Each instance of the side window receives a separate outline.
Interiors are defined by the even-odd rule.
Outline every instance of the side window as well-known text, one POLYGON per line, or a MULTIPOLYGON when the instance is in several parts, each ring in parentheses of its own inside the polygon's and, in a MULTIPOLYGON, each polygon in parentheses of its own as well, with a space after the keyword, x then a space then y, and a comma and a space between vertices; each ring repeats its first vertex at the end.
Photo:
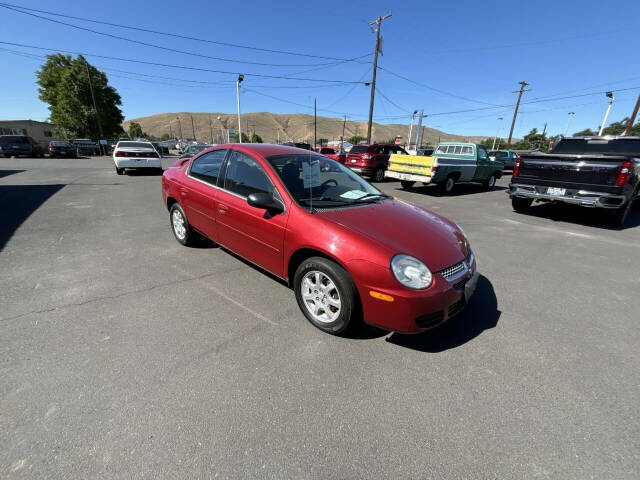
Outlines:
POLYGON ((440 145, 439 147, 438 145, 436 152, 434 153, 438 153, 441 154, 446 153, 446 151, 447 147, 442 145, 440 145))
POLYGON ((463 146, 462 153, 464 155, 469 155, 469 156, 473 155, 473 148, 470 146, 463 146))
POLYGON ((273 185, 260 164, 250 156, 242 152, 235 151, 232 156, 227 166, 224 184, 225 189, 244 197, 252 193, 266 193, 273 194, 275 189, 273 185))
POLYGON ((454 152, 452 153, 459 154, 457 155, 461 154, 462 150, 462 146, 458 146, 460 145, 454 147, 454 152))
POLYGON ((190 175, 213 185, 216 185, 220 172, 221 166, 227 151, 225 148, 220 150, 216 150, 206 153, 195 159, 191 167, 190 175))
POLYGON ((480 146, 477 147, 478 151, 478 159, 485 160, 488 158, 487 152, 486 151, 484 147, 480 146))

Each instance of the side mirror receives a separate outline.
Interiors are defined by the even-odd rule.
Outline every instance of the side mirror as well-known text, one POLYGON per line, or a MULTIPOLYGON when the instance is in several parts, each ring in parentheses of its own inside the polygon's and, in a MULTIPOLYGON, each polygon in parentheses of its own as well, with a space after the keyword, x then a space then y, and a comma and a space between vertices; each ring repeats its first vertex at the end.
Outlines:
POLYGON ((257 193, 251 193, 247 198, 247 202, 250 206, 267 210, 271 212, 278 213, 282 213, 284 209, 283 205, 279 202, 274 200, 271 195, 263 192, 257 193))

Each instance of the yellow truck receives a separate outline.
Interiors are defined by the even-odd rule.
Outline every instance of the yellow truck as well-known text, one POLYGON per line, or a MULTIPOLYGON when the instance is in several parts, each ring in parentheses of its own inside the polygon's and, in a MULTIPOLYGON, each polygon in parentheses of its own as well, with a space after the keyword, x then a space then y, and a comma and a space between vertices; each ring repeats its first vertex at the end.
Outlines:
POLYGON ((473 182, 482 183, 486 188, 491 189, 495 186, 496 180, 501 177, 504 166, 502 162, 490 159, 484 146, 479 144, 456 142, 446 142, 437 144, 432 155, 428 156, 393 154, 390 159, 388 168, 385 173, 386 177, 400 180, 403 188, 407 189, 412 187, 415 182, 434 183, 440 187, 444 193, 451 193, 458 182, 473 182))

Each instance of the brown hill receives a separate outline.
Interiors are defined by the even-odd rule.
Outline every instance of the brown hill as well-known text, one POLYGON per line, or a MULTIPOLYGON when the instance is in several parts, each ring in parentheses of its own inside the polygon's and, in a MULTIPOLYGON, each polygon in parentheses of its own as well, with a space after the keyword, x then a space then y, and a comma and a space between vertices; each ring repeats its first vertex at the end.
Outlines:
MULTIPOLYGON (((226 129, 238 130, 237 114, 215 113, 197 113, 182 112, 178 113, 165 113, 131 119, 124 122, 123 126, 127 131, 130 122, 134 121, 140 124, 144 132, 159 139, 163 134, 172 134, 184 138, 195 138, 202 141, 220 143, 222 139, 226 140, 226 129)), ((250 134, 254 132, 262 137, 264 142, 276 143, 279 135, 280 142, 289 141, 304 141, 312 143, 314 133, 313 116, 305 114, 275 114, 267 112, 242 113, 242 132, 250 134)), ((384 142, 402 135, 404 143, 408 134, 409 124, 386 124, 372 123, 372 137, 374 141, 384 142)), ((339 140, 343 127, 343 119, 317 116, 317 139, 324 138, 330 140, 339 140)), ((466 141, 479 142, 487 137, 465 136, 451 134, 423 126, 423 143, 430 143, 434 145, 439 141, 466 141)), ((366 136, 367 122, 346 121, 344 136, 346 140, 355 135, 366 136)), ((416 128, 415 124, 412 137, 415 142, 416 128)))

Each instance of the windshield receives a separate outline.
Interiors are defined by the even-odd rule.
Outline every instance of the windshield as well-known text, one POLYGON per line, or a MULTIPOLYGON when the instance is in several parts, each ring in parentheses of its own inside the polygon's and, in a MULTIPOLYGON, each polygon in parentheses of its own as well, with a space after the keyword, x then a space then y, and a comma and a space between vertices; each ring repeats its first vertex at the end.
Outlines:
POLYGON ((358 154, 368 152, 370 148, 369 146, 363 146, 357 145, 352 147, 349 153, 354 154, 358 154))
POLYGON ((378 201, 389 196, 382 193, 353 172, 332 159, 315 154, 287 154, 268 157, 267 160, 282 180, 290 194, 299 205, 306 207, 325 208, 345 206, 357 203, 378 201))
POLYGON ((0 136, 0 143, 6 144, 11 143, 28 143, 27 137, 21 136, 0 136))

